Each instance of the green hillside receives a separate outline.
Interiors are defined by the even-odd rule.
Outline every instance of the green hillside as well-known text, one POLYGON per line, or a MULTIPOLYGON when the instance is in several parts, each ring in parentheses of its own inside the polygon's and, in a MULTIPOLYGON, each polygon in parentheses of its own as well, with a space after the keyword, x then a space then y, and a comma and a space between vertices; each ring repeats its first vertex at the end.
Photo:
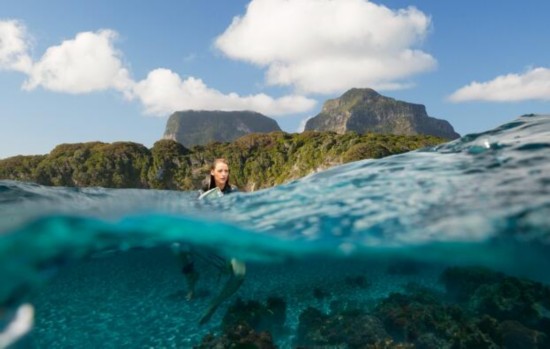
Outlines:
POLYGON ((335 165, 368 158, 378 158, 443 143, 444 139, 431 136, 406 136, 369 133, 362 135, 352 132, 342 134, 307 131, 300 134, 289 134, 282 132, 248 134, 230 143, 213 143, 188 149, 173 140, 160 140, 150 149, 136 143, 126 142, 104 143, 96 142, 59 145, 47 155, 29 156, 18 156, 0 160, 0 179, 37 182, 44 185, 78 187, 97 186, 112 188, 146 188, 184 190, 196 189, 208 173, 209 166, 212 160, 219 157, 228 158, 231 170, 231 181, 243 190, 255 190, 283 183, 335 165))

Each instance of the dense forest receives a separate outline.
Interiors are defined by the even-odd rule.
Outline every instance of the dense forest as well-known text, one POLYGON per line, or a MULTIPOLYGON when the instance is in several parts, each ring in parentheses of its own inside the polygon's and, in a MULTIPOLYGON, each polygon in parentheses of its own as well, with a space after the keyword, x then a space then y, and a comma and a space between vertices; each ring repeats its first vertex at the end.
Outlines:
POLYGON ((0 179, 30 181, 45 185, 77 187, 98 186, 112 188, 146 188, 180 190, 196 189, 208 173, 210 164, 215 158, 224 157, 230 162, 231 182, 247 192, 283 183, 332 166, 363 159, 384 157, 442 143, 444 139, 431 136, 406 136, 368 133, 362 135, 352 132, 344 134, 307 131, 299 134, 291 134, 280 132, 248 134, 230 143, 213 143, 188 149, 173 140, 160 140, 150 149, 140 144, 129 142, 104 143, 96 142, 57 145, 48 155, 17 156, 0 160, 0 179))

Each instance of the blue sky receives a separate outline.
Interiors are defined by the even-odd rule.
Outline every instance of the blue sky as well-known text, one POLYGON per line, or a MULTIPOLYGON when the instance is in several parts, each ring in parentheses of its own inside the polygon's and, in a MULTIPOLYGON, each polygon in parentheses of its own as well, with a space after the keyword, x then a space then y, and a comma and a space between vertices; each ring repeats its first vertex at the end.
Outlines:
POLYGON ((487 130, 525 113, 550 113, 550 38, 547 26, 550 2, 541 0, 527 2, 486 0, 482 1, 392 0, 369 2, 362 0, 213 0, 138 2, 132 1, 5 0, 0 11, 0 158, 21 154, 45 154, 58 144, 93 141, 135 141, 149 147, 162 136, 167 118, 172 111, 190 109, 256 110, 276 119, 285 132, 296 132, 307 118, 318 114, 325 99, 337 97, 351 87, 371 87, 392 98, 426 105, 429 115, 447 120, 462 134, 487 130))

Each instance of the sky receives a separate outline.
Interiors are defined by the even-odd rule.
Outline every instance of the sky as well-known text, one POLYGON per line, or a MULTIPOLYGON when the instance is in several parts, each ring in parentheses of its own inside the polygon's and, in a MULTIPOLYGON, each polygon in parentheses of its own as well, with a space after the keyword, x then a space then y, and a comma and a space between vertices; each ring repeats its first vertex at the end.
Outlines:
POLYGON ((425 104, 428 115, 449 121, 460 135, 485 131, 528 113, 550 114, 550 32, 548 28, 550 1, 470 0, 455 1, 421 0, 159 0, 154 2, 119 0, 48 0, 2 0, 0 11, 0 158, 18 155, 46 154, 60 143, 132 141, 150 147, 162 137, 168 116, 175 111, 192 109, 209 110, 255 110, 275 119, 285 132, 300 132, 306 120, 318 114, 327 99, 336 98, 350 88, 373 88, 383 95, 407 102, 425 104))

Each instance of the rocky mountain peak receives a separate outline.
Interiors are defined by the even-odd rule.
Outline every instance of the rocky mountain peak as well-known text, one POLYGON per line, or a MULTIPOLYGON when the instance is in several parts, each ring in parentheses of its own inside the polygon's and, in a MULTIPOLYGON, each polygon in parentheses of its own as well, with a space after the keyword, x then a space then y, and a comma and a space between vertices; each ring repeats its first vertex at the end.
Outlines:
POLYGON ((333 131, 339 133, 354 131, 361 134, 369 132, 405 135, 412 135, 421 134, 437 136, 449 139, 454 139, 460 137, 447 121, 428 116, 424 105, 405 102, 381 95, 373 89, 367 88, 361 89, 355 88, 346 92, 339 98, 328 100, 323 106, 321 113, 306 122, 305 130, 326 131, 333 131))

